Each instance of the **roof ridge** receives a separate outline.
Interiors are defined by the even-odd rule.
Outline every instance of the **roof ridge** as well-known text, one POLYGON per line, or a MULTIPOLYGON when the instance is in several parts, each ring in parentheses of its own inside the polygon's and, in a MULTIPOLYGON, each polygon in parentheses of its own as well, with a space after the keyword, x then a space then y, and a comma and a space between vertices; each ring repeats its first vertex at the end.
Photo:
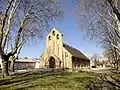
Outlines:
POLYGON ((65 43, 62 43, 68 46, 81 52, 81 51, 74 47, 65 43))

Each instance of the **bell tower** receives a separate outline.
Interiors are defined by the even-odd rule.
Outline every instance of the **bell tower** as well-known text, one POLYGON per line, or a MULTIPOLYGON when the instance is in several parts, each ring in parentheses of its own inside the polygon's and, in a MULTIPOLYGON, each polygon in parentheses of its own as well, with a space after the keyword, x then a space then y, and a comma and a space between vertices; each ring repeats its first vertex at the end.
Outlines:
POLYGON ((53 54, 58 58, 59 58, 60 61, 62 61, 62 56, 63 42, 63 36, 61 32, 54 28, 49 32, 49 33, 46 38, 46 50, 49 55, 51 55, 51 52, 53 54))

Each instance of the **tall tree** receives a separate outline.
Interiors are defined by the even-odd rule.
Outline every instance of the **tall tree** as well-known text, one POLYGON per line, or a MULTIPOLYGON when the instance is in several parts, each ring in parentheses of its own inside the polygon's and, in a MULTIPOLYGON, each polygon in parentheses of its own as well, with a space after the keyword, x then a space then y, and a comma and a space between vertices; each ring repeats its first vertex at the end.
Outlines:
MULTIPOLYGON (((116 49, 114 49, 117 53, 117 55, 120 55, 120 49, 119 45, 120 41, 120 29, 119 14, 120 4, 117 3, 120 3, 120 1, 118 0, 78 0, 78 10, 81 12, 78 12, 81 23, 80 23, 83 27, 86 31, 89 37, 90 38, 99 42, 99 44, 103 47, 109 46, 116 49), (116 9, 116 11, 113 10, 116 9), (112 6, 113 5, 114 5, 114 7, 112 6), (112 3, 112 5, 111 4, 112 3)), ((117 59, 117 56, 116 57, 117 59)))
POLYGON ((97 66, 99 63, 100 59, 100 55, 96 53, 94 53, 91 58, 91 60, 92 60, 95 67, 97 67, 97 66))
POLYGON ((110 5, 112 9, 112 10, 117 17, 117 18, 120 22, 120 1, 118 0, 107 0, 105 1, 109 1, 108 2, 110 5))
POLYGON ((60 9, 60 5, 56 2, 58 1, 48 0, 1 0, 0 3, 2 15, 1 13, 1 20, 0 37, 0 55, 2 59, 2 72, 3 76, 7 76, 9 75, 8 70, 8 61, 10 57, 15 55, 19 49, 21 45, 24 41, 33 40, 38 38, 43 37, 45 31, 48 30, 48 25, 49 27, 50 22, 58 18, 62 15, 62 13, 60 9))
POLYGON ((111 63, 111 64, 115 65, 113 67, 118 69, 118 65, 117 61, 118 61, 116 57, 118 56, 115 48, 113 48, 109 46, 106 48, 105 49, 103 53, 104 57, 108 59, 111 63))
MULTIPOLYGON (((116 62, 117 59, 117 63, 119 62, 120 50, 120 19, 120 0, 78 0, 78 4, 79 16, 80 21, 83 21, 79 23, 83 26, 90 38, 99 42, 100 45, 106 49, 110 48, 112 51, 112 56, 113 54, 116 62), (116 53, 117 51, 117 55, 116 53)), ((114 80, 108 80, 106 77, 108 76, 104 76, 106 80, 100 78, 104 81, 115 86, 119 87, 120 86, 112 81, 114 80)), ((116 78, 113 79, 118 81, 120 81, 116 78)))

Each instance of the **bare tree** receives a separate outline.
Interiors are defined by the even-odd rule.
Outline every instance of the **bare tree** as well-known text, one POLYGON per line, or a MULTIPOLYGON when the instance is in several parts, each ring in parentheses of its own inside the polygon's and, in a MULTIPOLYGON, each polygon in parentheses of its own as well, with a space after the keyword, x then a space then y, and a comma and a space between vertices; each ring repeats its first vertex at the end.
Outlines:
POLYGON ((103 53, 104 57, 108 59, 106 60, 108 60, 114 65, 114 69, 116 65, 115 65, 117 60, 116 59, 114 48, 108 47, 106 48, 105 49, 103 53))
POLYGON ((1 12, 2 12, 1 16, 0 41, 0 55, 2 59, 2 72, 3 76, 7 76, 9 75, 8 70, 8 61, 10 57, 10 56, 14 56, 16 54, 23 43, 25 41, 33 40, 38 38, 43 37, 45 31, 48 30, 49 24, 52 21, 58 18, 62 15, 62 13, 60 9, 60 5, 56 2, 58 1, 46 0, 1 0, 0 2, 1 8, 2 6, 1 12))
MULTIPOLYGON (((83 22, 80 22, 80 26, 83 26, 84 30, 86 30, 87 33, 90 39, 97 41, 105 50, 108 49, 109 49, 108 53, 112 53, 114 61, 116 61, 117 65, 117 69, 118 67, 118 65, 120 53, 120 22, 120 0, 78 0, 79 19, 83 22)), ((120 86, 116 84, 110 79, 108 80, 109 79, 103 80, 102 78, 102 80, 107 82, 115 86, 120 86)), ((118 80, 117 78, 114 79, 118 80)), ((107 77, 106 75, 105 77, 107 77)))
POLYGON ((92 60, 95 67, 97 67, 99 63, 100 59, 100 55, 96 53, 94 53, 91 58, 91 60, 92 60))
MULTIPOLYGON (((82 23, 81 21, 80 25, 83 26, 84 30, 86 30, 87 34, 88 35, 90 39, 96 40, 102 47, 107 48, 105 47, 109 46, 113 49, 114 47, 114 53, 118 53, 114 56, 116 56, 116 58, 118 58, 120 54, 120 46, 119 48, 120 40, 120 32, 119 32, 120 30, 119 15, 117 15, 113 9, 113 7, 111 6, 110 2, 112 1, 112 5, 113 3, 115 7, 114 8, 116 8, 118 12, 116 13, 119 13, 120 5, 117 3, 120 3, 120 1, 118 0, 113 0, 113 1, 111 0, 77 0, 79 1, 78 4, 78 10, 80 11, 79 14, 80 22, 82 19, 82 23)), ((118 60, 120 59, 115 59, 118 60)))
POLYGON ((105 1, 109 1, 108 2, 110 5, 114 13, 117 17, 120 22, 120 1, 118 0, 107 0, 105 1))

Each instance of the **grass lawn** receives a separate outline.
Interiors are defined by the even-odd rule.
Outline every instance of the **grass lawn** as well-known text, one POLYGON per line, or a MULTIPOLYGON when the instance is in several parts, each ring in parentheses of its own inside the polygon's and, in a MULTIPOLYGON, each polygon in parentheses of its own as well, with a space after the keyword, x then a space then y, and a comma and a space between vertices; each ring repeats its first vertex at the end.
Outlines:
POLYGON ((26 72, 28 73, 24 73, 20 75, 16 75, 3 78, 0 78, 0 90, 85 90, 88 85, 94 81, 98 81, 99 76, 101 75, 99 74, 97 74, 89 72, 81 72, 77 73, 73 72, 48 72, 44 73, 28 72, 30 73, 26 72))

